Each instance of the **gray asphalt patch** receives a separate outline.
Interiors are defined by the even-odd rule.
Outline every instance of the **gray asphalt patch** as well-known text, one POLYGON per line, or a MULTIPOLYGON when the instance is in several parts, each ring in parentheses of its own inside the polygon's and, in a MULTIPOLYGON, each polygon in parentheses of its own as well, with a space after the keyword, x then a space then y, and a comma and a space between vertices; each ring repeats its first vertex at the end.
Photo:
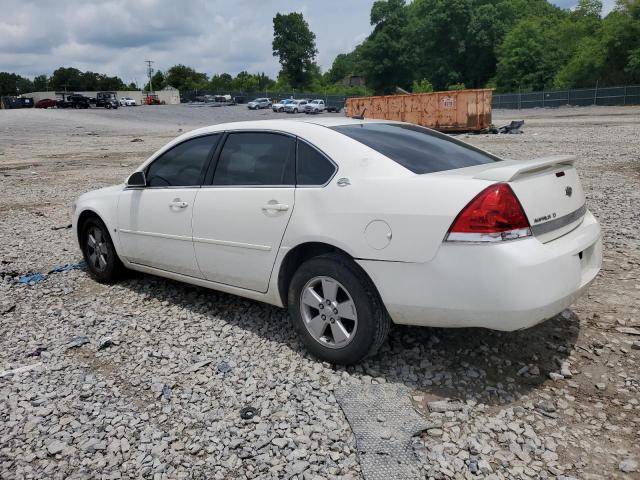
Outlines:
POLYGON ((341 385, 336 388, 334 394, 348 421, 356 438, 357 452, 363 475, 366 480, 407 480, 425 478, 419 474, 419 463, 411 444, 411 438, 431 425, 415 411, 410 400, 410 389, 403 385, 381 384, 364 386, 359 385, 341 385))

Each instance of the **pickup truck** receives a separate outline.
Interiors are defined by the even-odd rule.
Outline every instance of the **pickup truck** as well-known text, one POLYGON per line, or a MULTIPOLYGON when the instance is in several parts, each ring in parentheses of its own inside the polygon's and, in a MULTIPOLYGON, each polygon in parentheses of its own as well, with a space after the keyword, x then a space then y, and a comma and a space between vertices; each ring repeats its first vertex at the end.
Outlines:
POLYGON ((312 113, 314 114, 321 113, 326 109, 324 100, 320 99, 315 99, 305 105, 304 108, 304 112, 307 114, 312 113))
POLYGON ((304 111, 305 107, 305 106, 308 102, 308 100, 304 99, 296 99, 298 100, 294 100, 286 105, 285 106, 284 111, 287 113, 300 113, 304 111))
POLYGON ((58 108, 68 108, 85 109, 89 108, 90 104, 90 98, 80 94, 63 94, 61 99, 56 102, 58 108))
POLYGON ((107 109, 111 109, 112 108, 117 109, 119 105, 119 102, 117 98, 116 92, 97 92, 96 100, 92 99, 95 103, 96 107, 103 107, 107 109))

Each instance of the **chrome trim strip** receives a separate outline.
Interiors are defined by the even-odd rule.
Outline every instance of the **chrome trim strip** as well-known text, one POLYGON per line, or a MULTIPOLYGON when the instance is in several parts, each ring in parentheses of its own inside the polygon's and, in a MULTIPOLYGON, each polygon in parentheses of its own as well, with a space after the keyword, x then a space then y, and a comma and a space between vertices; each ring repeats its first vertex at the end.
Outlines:
POLYGON ((271 251, 272 247, 267 245, 251 244, 246 243, 229 241, 213 239, 194 237, 192 241, 199 243, 211 244, 250 249, 264 251, 271 251))
POLYGON ((531 236, 531 230, 528 228, 523 228, 503 232, 493 233, 465 233, 449 232, 445 238, 445 242, 462 243, 474 243, 478 244, 487 243, 491 243, 521 239, 531 236))
POLYGON ((163 238, 167 239, 183 241, 192 241, 192 237, 159 233, 133 230, 123 229, 119 229, 119 233, 124 233, 136 235, 147 236, 159 238, 163 238))
POLYGON ((122 233, 168 239, 182 241, 191 241, 199 243, 211 244, 234 247, 265 251, 271 251, 273 247, 266 245, 252 244, 246 243, 204 238, 195 238, 184 236, 158 233, 141 231, 137 231, 125 229, 118 230, 122 233))
POLYGON ((553 231, 575 222, 585 215, 587 209, 584 203, 580 208, 566 215, 543 223, 531 226, 532 233, 536 236, 542 235, 553 231))

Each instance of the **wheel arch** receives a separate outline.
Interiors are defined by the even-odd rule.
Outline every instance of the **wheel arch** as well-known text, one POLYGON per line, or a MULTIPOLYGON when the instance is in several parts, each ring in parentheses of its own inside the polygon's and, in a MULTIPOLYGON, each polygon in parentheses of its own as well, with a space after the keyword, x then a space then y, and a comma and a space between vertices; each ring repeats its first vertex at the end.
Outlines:
POLYGON ((356 262, 354 257, 344 250, 334 245, 325 242, 317 241, 309 241, 299 244, 289 250, 283 259, 279 266, 277 282, 278 293, 283 305, 287 306, 287 301, 289 286, 292 278, 297 270, 303 263, 311 258, 325 254, 334 253, 352 261, 355 266, 370 283, 374 290, 379 294, 377 288, 372 279, 364 269, 356 262))
POLYGON ((120 247, 117 235, 114 235, 114 231, 112 227, 112 218, 108 218, 108 215, 104 215, 94 208, 87 206, 78 215, 77 220, 74 226, 74 232, 78 245, 81 245, 82 228, 87 219, 94 217, 100 220, 106 226, 107 230, 115 249, 118 254, 120 253, 120 247))
POLYGON ((95 211, 91 209, 85 209, 78 215, 78 219, 76 225, 76 230, 75 232, 78 240, 81 241, 81 233, 82 227, 87 220, 92 217, 96 217, 104 223, 104 219, 102 219, 100 215, 95 211))

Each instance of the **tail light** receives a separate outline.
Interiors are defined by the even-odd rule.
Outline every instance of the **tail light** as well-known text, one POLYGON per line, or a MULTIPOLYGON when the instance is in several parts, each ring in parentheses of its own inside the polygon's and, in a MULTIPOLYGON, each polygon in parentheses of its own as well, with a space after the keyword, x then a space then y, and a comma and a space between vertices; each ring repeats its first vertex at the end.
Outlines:
POLYGON ((516 239, 532 235, 530 225, 519 201, 510 186, 505 183, 499 183, 490 186, 478 194, 457 216, 445 237, 445 241, 459 242, 463 241, 474 242, 495 242, 516 239))

